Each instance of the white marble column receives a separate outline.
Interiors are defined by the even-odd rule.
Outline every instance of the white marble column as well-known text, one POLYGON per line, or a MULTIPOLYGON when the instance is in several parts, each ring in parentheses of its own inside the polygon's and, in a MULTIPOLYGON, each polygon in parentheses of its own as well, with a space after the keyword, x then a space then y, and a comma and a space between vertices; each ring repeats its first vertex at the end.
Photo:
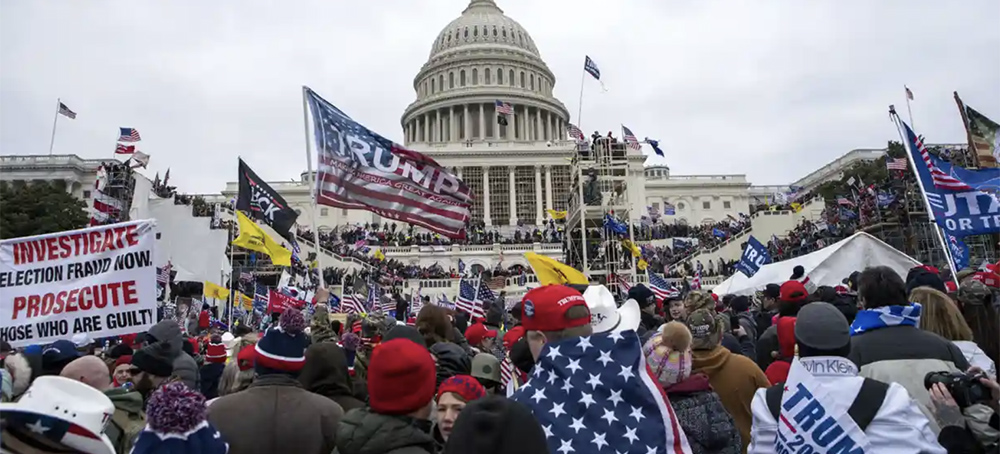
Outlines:
POLYGON ((536 205, 536 225, 542 225, 544 220, 543 201, 541 177, 541 165, 535 165, 534 168, 535 183, 536 205))
POLYGON ((516 166, 508 166, 509 184, 509 194, 510 216, 510 225, 516 225, 518 220, 517 215, 517 208, 515 182, 515 174, 516 166))
POLYGON ((527 125, 529 117, 528 112, 528 107, 526 104, 522 109, 521 121, 519 126, 520 134, 520 139, 524 141, 529 140, 527 132, 527 125))
POLYGON ((549 139, 554 141, 559 139, 556 133, 557 129, 555 116, 551 112, 547 115, 549 122, 549 139))
POLYGON ((429 137, 429 133, 430 131, 428 121, 428 116, 429 115, 425 114, 420 116, 422 125, 423 133, 422 142, 430 142, 429 137))
POLYGON ((489 190, 490 186, 489 181, 489 167, 484 166, 482 169, 483 173, 483 203, 484 223, 488 226, 492 226, 492 222, 490 212, 490 194, 489 190))
POLYGON ((479 110, 479 134, 478 138, 481 140, 486 140, 485 127, 485 111, 484 104, 480 103, 478 104, 479 110))
POLYGON ((457 176, 461 181, 463 178, 463 167, 457 167, 457 176))
POLYGON ((457 142, 459 139, 458 127, 458 123, 455 106, 451 106, 449 109, 450 127, 450 140, 453 142, 457 142))
POLYGON ((443 136, 442 132, 443 130, 443 126, 441 122, 441 113, 440 109, 435 109, 434 141, 438 142, 443 141, 443 136))
POLYGON ((554 210, 553 199, 552 172, 552 166, 545 166, 546 192, 546 207, 554 210))
POLYGON ((469 106, 466 104, 463 106, 464 110, 463 119, 464 139, 469 140, 471 136, 471 126, 469 110, 469 106))
POLYGON ((535 120, 535 129, 536 127, 535 136, 535 140, 539 141, 544 140, 543 135, 541 116, 542 116, 542 112, 540 109, 536 111, 535 120))

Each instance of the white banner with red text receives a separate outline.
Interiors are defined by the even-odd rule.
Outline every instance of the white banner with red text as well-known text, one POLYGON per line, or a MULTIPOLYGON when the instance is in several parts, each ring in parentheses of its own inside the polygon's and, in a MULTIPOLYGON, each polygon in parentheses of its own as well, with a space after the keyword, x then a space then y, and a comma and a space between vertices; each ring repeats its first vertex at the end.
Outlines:
POLYGON ((157 290, 154 254, 155 232, 153 220, 140 220, 76 230, 0 241, 0 338, 15 347, 49 343, 82 333, 93 339, 145 331, 155 323, 157 290))

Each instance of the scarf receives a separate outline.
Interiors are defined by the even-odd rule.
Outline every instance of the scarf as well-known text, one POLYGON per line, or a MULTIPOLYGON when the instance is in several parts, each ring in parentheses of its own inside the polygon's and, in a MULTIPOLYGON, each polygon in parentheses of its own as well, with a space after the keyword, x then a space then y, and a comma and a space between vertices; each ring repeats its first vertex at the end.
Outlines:
POLYGON ((885 306, 873 309, 866 309, 859 311, 851 327, 851 335, 853 336, 877 329, 893 326, 919 326, 919 322, 921 314, 921 305, 918 303, 912 303, 907 306, 885 306))

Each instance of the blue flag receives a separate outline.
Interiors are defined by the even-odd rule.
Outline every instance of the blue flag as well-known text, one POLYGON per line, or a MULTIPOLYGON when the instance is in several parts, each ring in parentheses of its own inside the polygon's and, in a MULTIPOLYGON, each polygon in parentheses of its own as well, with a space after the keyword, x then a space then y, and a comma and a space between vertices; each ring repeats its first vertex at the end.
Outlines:
POLYGON ((753 276, 759 271, 762 266, 771 262, 771 258, 766 247, 751 235, 748 240, 746 248, 737 264, 736 269, 749 277, 753 276))
POLYGON ((713 228, 712 232, 715 237, 724 238, 726 238, 726 233, 722 231, 717 228, 713 228))
POLYGON ((913 161, 917 163, 916 172, 923 185, 927 202, 932 208, 935 220, 946 232, 957 237, 1000 232, 1000 194, 1000 169, 987 169, 973 171, 952 165, 927 152, 922 142, 905 122, 900 121, 907 136, 906 145, 913 161))
POLYGON ((600 80, 600 71, 596 64, 589 56, 585 56, 585 64, 584 69, 588 74, 592 75, 595 79, 600 80))
POLYGON ((951 254, 952 264, 952 269, 955 273, 968 267, 970 256, 968 246, 959 238, 949 233, 950 234, 946 234, 949 250, 951 254))

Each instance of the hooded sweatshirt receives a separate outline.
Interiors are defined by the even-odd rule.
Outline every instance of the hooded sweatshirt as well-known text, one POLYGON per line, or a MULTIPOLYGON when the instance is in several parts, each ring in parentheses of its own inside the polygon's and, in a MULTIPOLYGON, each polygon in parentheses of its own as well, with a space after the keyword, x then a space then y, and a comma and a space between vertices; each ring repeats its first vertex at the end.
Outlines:
POLYGON ((437 359, 437 387, 445 380, 455 375, 468 375, 471 371, 471 359, 464 349, 453 343, 443 342, 445 343, 438 343, 431 347, 431 351, 437 359))
POLYGON ((717 392, 722 403, 726 410, 733 418, 735 424, 740 433, 742 451, 745 452, 750 440, 750 434, 752 423, 751 403, 757 389, 770 386, 768 379, 756 364, 748 358, 737 354, 733 354, 727 349, 720 345, 711 350, 693 350, 692 373, 703 373, 707 375, 712 388, 717 392))
POLYGON ((158 341, 166 343, 170 346, 170 351, 173 358, 173 375, 177 377, 187 386, 193 390, 200 390, 200 382, 199 369, 195 359, 183 352, 183 344, 185 340, 182 335, 179 325, 174 320, 164 320, 151 327, 147 333, 158 341))
POLYGON ((354 397, 352 379, 348 371, 344 349, 333 342, 323 342, 314 344, 307 348, 305 354, 306 362, 299 376, 299 381, 306 390, 327 397, 340 405, 346 412, 356 408, 361 408, 365 406, 363 402, 354 397))

